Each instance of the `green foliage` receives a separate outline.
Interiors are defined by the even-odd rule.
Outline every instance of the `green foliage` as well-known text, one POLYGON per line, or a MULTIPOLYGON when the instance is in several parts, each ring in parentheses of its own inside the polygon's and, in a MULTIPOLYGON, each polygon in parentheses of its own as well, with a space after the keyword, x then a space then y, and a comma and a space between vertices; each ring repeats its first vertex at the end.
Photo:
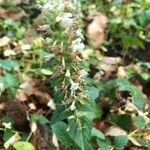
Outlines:
POLYGON ((111 121, 119 126, 125 130, 130 130, 131 126, 131 116, 127 114, 121 115, 116 115, 112 113, 110 116, 111 121))
POLYGON ((60 121, 61 122, 58 122, 52 125, 52 129, 53 131, 56 135, 59 141, 68 147, 69 145, 70 147, 73 143, 73 140, 71 138, 67 129, 68 129, 67 123, 66 125, 65 123, 60 121))
POLYGON ((16 143, 12 146, 17 150, 34 150, 35 149, 32 145, 31 143, 22 141, 20 141, 16 143))
POLYGON ((100 131, 93 127, 91 131, 92 137, 96 137, 103 140, 105 139, 105 135, 100 131))
POLYGON ((125 146, 128 142, 128 137, 126 136, 118 136, 114 138, 114 144, 116 149, 119 150, 123 150, 125 146))
POLYGON ((107 150, 105 149, 109 150, 113 149, 112 148, 110 140, 108 138, 104 140, 100 139, 97 139, 97 143, 99 148, 102 150, 107 150))
MULTIPOLYGON (((30 115, 32 121, 42 124, 48 124, 64 149, 79 150, 91 150, 95 148, 102 150, 113 150, 111 149, 121 150, 125 149, 128 143, 128 136, 122 136, 108 137, 99 129, 93 127, 94 119, 100 119, 99 124, 106 122, 126 130, 129 135, 135 136, 139 143, 145 147, 150 148, 149 141, 142 138, 142 132, 136 137, 136 133, 132 135, 131 126, 134 125, 138 130, 142 129, 149 128, 149 122, 145 118, 145 106, 150 104, 141 90, 132 83, 132 79, 138 76, 144 83, 148 84, 150 79, 149 71, 150 67, 150 62, 139 62, 136 60, 137 63, 142 69, 141 73, 131 69, 124 70, 128 73, 128 78, 118 78, 110 79, 104 83, 93 80, 92 75, 93 71, 90 67, 94 67, 101 61, 102 55, 100 51, 96 51, 87 45, 85 51, 83 51, 84 44, 83 41, 87 44, 81 32, 83 25, 81 8, 86 15, 86 11, 97 10, 103 12, 108 16, 109 20, 107 33, 108 37, 104 43, 104 48, 113 53, 123 57, 132 51, 137 50, 142 50, 141 53, 147 51, 147 44, 150 40, 149 30, 150 18, 150 0, 135 0, 130 3, 123 4, 121 0, 116 0, 107 2, 96 0, 94 4, 92 0, 80 0, 75 3, 68 5, 63 8, 64 1, 59 2, 54 0, 46 4, 47 0, 37 0, 38 7, 42 8, 41 13, 44 17, 43 26, 39 22, 38 27, 42 29, 42 33, 43 39, 39 38, 29 41, 24 38, 27 30, 35 21, 33 16, 38 14, 35 8, 35 1, 32 2, 26 1, 19 5, 12 1, 8 0, 0 4, 3 8, 19 10, 23 9, 31 14, 16 21, 12 18, 0 19, 0 39, 2 51, 0 53, 1 58, 0 61, 0 94, 5 97, 12 95, 15 97, 20 84, 28 77, 40 77, 48 86, 50 90, 51 96, 57 108, 51 111, 51 115, 47 117, 35 113, 30 115), (130 102, 135 106, 133 111, 129 112, 125 110, 126 102, 130 102), (129 96, 122 100, 118 99, 117 94, 127 92, 129 96), (8 48, 15 52, 15 55, 5 56, 4 53, 8 48), (121 103, 123 100, 123 105, 112 111, 110 107, 117 103, 121 103), (104 99, 109 106, 109 110, 105 117, 105 106, 102 105, 104 99), (24 40, 30 43, 28 49, 21 49, 25 45, 24 40), (3 36, 9 39, 8 43, 3 43, 3 36), (54 3, 53 8, 49 7, 51 2, 54 3), (68 26, 70 22, 73 22, 72 26, 68 26), (86 77, 88 70, 89 78, 86 77), (82 60, 85 56, 86 60, 82 60), (135 115, 136 113, 136 117, 131 117, 135 115), (76 9, 73 9, 74 5, 76 9)), ((21 141, 17 142, 12 146, 17 150, 34 150, 33 146, 24 140, 28 139, 26 133, 20 133, 22 137, 21 141)), ((3 140, 5 142, 14 135, 15 130, 12 126, 12 129, 4 129, 3 140)), ((35 33, 34 37, 38 37, 38 33, 35 33)))
POLYGON ((47 118, 42 115, 36 114, 32 114, 31 117, 32 120, 37 122, 41 124, 45 124, 49 123, 49 120, 45 119, 47 118))
POLYGON ((142 118, 144 117, 138 116, 134 118, 134 122, 137 127, 140 128, 145 128, 146 124, 145 125, 145 120, 142 118))
POLYGON ((13 60, 5 59, 4 60, 0 60, 0 68, 4 69, 8 71, 12 71, 14 68, 14 70, 18 70, 20 66, 18 62, 13 60))

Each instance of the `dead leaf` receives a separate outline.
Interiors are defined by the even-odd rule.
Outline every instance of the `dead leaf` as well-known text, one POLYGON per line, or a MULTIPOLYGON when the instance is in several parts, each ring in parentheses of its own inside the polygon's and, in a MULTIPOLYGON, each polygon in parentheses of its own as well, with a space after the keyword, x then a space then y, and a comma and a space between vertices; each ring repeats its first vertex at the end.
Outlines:
POLYGON ((13 120, 14 124, 18 131, 19 130, 23 130, 28 131, 29 129, 29 123, 27 119, 27 112, 25 107, 18 101, 8 101, 6 105, 6 111, 8 116, 13 120))
POLYGON ((37 124, 37 128, 34 134, 32 134, 32 136, 30 140, 30 141, 36 149, 37 150, 50 150, 48 149, 53 150, 58 150, 57 146, 56 148, 55 145, 53 143, 52 139, 52 135, 48 126, 39 124, 37 124))
POLYGON ((52 139, 52 141, 57 150, 59 150, 59 145, 58 140, 55 134, 53 134, 52 139))
POLYGON ((87 33, 89 37, 90 39, 91 37, 91 46, 96 49, 98 49, 101 43, 104 41, 105 37, 105 31, 108 20, 106 16, 98 12, 90 12, 92 13, 88 16, 88 20, 91 21, 92 21, 92 22, 88 24, 87 29, 87 33))
POLYGON ((118 66, 117 77, 126 78, 127 78, 127 75, 125 71, 123 66, 120 66, 119 68, 118 66))
POLYGON ((10 40, 11 39, 6 36, 5 36, 1 38, 0 39, 0 47, 3 47, 7 45, 8 43, 9 45, 10 40))
POLYGON ((113 65, 117 65, 122 63, 122 61, 121 57, 116 57, 104 56, 101 61, 101 63, 113 65))
POLYGON ((4 147, 7 149, 12 145, 14 144, 21 139, 21 138, 18 132, 16 132, 15 135, 13 135, 5 144, 4 142, 4 147))
POLYGON ((16 98, 19 100, 24 101, 29 97, 34 95, 35 97, 39 99, 39 103, 47 106, 47 104, 51 98, 51 96, 49 94, 49 89, 45 86, 44 85, 42 80, 40 79, 33 79, 29 78, 27 79, 20 85, 20 89, 22 89, 22 91, 18 91, 16 95, 16 98), (24 95, 23 93, 24 91, 24 95))
POLYGON ((93 121, 93 126, 98 130, 102 131, 103 132, 112 125, 111 124, 111 123, 108 122, 104 120, 96 119, 93 121))
POLYGON ((116 126, 111 126, 105 130, 105 135, 108 136, 121 136, 122 135, 127 136, 127 132, 124 130, 116 126))
POLYGON ((135 145, 141 147, 142 145, 138 143, 136 139, 130 136, 127 138, 135 145))
POLYGON ((7 19, 9 18, 13 20, 20 20, 23 16, 27 16, 28 15, 24 12, 26 11, 21 10, 21 11, 10 9, 5 9, 1 7, 0 8, 0 18, 7 19))

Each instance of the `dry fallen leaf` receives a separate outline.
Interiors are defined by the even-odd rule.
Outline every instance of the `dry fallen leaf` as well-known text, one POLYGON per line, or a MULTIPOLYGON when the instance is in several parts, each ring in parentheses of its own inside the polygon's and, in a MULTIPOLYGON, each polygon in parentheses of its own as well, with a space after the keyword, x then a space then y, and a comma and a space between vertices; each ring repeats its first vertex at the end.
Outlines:
POLYGON ((138 143, 136 139, 130 136, 127 138, 135 145, 141 147, 142 145, 138 143))
POLYGON ((119 136, 123 135, 127 136, 127 132, 120 128, 116 126, 111 126, 105 130, 105 135, 108 136, 119 136))
POLYGON ((7 18, 11 18, 13 20, 20 20, 22 17, 28 15, 24 12, 26 11, 21 10, 21 11, 10 9, 5 9, 0 7, 0 18, 7 19, 7 18))
POLYGON ((11 39, 6 36, 5 36, 1 38, 0 39, 0 47, 3 47, 7 45, 8 43, 9 45, 10 40, 11 39))
POLYGON ((12 145, 14 144, 22 138, 20 137, 18 132, 16 132, 8 141, 4 143, 4 147, 7 149, 12 145))
POLYGON ((87 27, 87 33, 89 37, 90 39, 91 37, 91 46, 96 49, 98 49, 101 43, 104 41, 105 37, 105 31, 107 23, 108 20, 106 16, 98 12, 93 12, 88 16, 88 20, 90 21, 92 20, 91 24, 90 22, 89 25, 87 27))
POLYGON ((59 145, 58 140, 55 134, 53 134, 52 137, 52 141, 57 150, 59 150, 59 145))
POLYGON ((118 66, 117 77, 126 78, 127 78, 127 75, 125 71, 123 66, 120 66, 119 68, 118 66))
POLYGON ((58 150, 58 149, 54 144, 58 145, 55 143, 56 141, 53 143, 53 139, 51 138, 53 138, 49 128, 47 125, 37 124, 37 128, 35 132, 33 133, 35 134, 32 134, 30 141, 36 149, 37 150, 50 150, 48 149, 53 150, 58 150))

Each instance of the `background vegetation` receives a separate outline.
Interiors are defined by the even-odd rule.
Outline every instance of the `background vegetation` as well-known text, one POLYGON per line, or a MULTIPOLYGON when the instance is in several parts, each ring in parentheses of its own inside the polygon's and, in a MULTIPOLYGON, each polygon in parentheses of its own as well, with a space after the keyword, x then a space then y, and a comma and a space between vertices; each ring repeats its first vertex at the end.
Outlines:
POLYGON ((140 149, 138 150, 150 149, 150 127, 149 110, 150 76, 149 72, 150 68, 150 0, 110 0, 106 1, 92 0, 81 0, 77 5, 73 5, 76 9, 69 6, 62 10, 58 1, 54 1, 57 7, 50 12, 50 6, 47 0, 36 0, 32 1, 28 0, 0 0, 0 149, 33 150, 69 149, 72 150, 90 150, 94 149, 107 150, 140 149), (58 14, 65 13, 72 13, 75 18, 74 26, 69 31, 65 30, 69 25, 69 21, 72 21, 72 17, 65 17, 58 14))

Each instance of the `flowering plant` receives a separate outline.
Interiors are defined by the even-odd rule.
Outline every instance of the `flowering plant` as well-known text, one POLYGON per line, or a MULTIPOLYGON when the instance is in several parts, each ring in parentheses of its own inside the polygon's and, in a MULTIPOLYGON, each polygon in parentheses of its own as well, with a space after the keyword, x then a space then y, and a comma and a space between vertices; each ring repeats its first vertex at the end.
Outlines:
POLYGON ((80 52, 84 50, 84 44, 83 42, 84 38, 82 33, 81 24, 82 14, 80 9, 80 5, 79 1, 63 0, 58 1, 52 1, 45 4, 42 8, 42 12, 46 20, 46 25, 43 25, 43 29, 46 26, 47 32, 43 35, 47 44, 47 53, 50 53, 45 56, 45 65, 52 68, 50 69, 53 73, 50 77, 51 88, 53 91, 53 99, 57 106, 55 111, 54 111, 51 119, 52 129, 55 134, 60 142, 69 148, 86 150, 91 149, 92 145, 90 143, 92 136, 91 132, 92 128, 92 120, 98 116, 96 107, 95 103, 93 99, 89 99, 88 91, 86 89, 87 84, 86 77, 88 73, 84 68, 82 64, 83 60, 80 55, 80 52), (62 133, 64 137, 62 138, 62 133))

